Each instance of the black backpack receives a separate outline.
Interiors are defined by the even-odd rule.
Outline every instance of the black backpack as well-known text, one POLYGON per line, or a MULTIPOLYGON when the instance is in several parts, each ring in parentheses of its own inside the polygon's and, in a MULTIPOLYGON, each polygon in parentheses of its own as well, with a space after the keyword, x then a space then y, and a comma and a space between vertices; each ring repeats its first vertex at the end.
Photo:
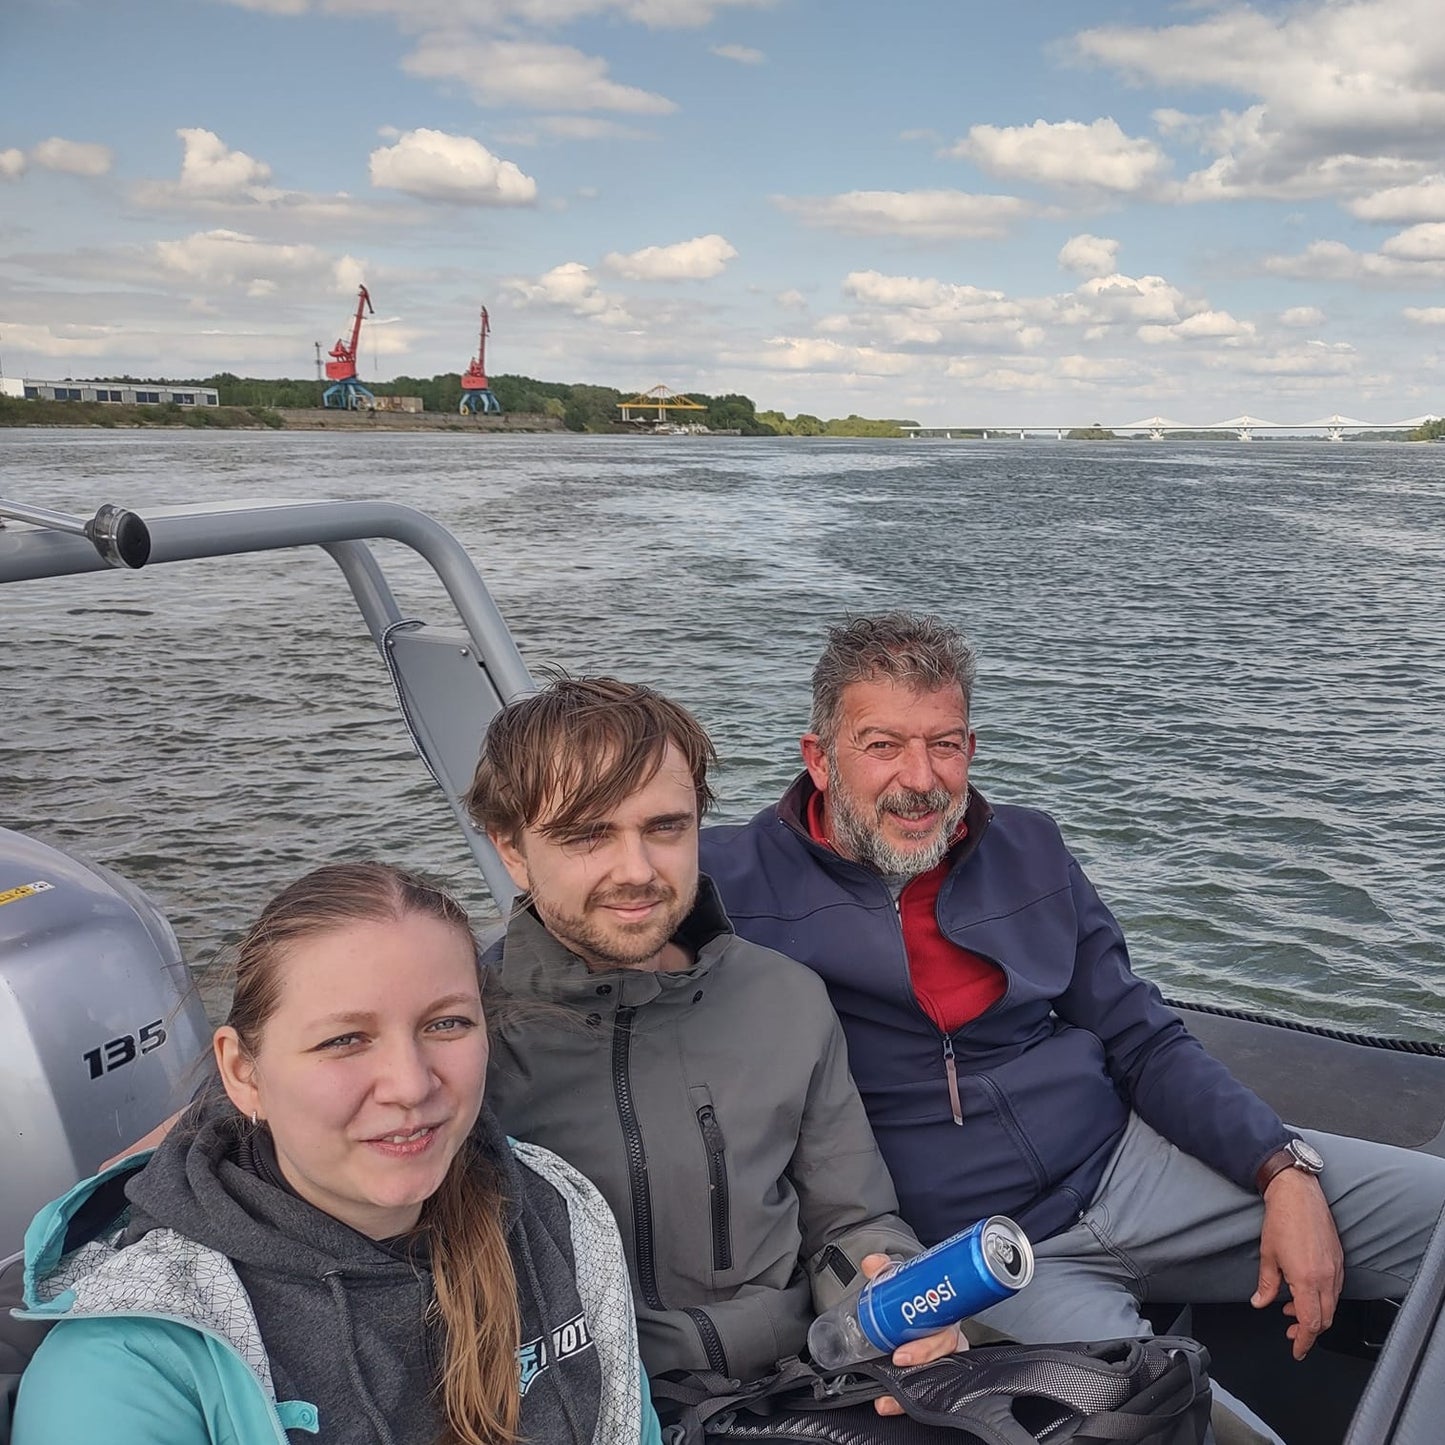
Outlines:
POLYGON ((751 1441, 763 1445, 998 1445, 1098 1445, 1102 1442, 1130 1442, 1134 1445, 1201 1445, 1208 1426, 1211 1400, 1205 1348, 1189 1338, 1169 1336, 1068 1345, 989 1344, 921 1366, 900 1367, 883 1358, 851 1366, 848 1373, 827 1379, 796 1358, 783 1362, 775 1374, 746 1386, 719 1376, 698 1374, 654 1380, 653 1394, 664 1420, 666 1445, 704 1445, 713 1441, 751 1441), (880 1418, 870 1402, 887 1393, 903 1404, 908 1418, 880 1418))

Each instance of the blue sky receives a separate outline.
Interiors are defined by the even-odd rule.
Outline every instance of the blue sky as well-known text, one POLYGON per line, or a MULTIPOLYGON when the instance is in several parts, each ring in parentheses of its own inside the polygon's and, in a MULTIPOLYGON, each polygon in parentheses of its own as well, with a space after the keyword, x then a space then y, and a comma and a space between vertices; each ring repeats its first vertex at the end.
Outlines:
POLYGON ((749 394, 763 407, 965 424, 1126 422, 1156 414, 1197 424, 1246 413, 1288 423, 1339 413, 1381 422, 1445 410, 1445 37, 1434 0, 1347 0, 1294 4, 980 4, 968 0, 510 0, 6 0, 0 52, 0 355, 8 376, 314 375, 314 344, 343 334, 363 280, 377 307, 360 346, 363 377, 462 370, 475 349, 477 306, 491 310, 490 368, 561 380, 749 394))

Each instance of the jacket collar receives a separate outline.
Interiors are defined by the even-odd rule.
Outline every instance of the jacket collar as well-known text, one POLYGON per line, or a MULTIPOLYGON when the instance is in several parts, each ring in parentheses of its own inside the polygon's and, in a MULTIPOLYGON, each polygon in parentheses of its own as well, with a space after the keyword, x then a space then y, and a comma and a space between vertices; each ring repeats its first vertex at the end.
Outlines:
MULTIPOLYGON (((807 823, 807 812, 811 799, 819 791, 805 769, 793 782, 775 807, 776 816, 782 825, 802 840, 818 859, 831 869, 843 870, 876 878, 880 876, 872 868, 844 857, 828 846, 819 843, 813 838, 807 823)), ((965 814, 966 834, 947 854, 950 874, 957 871, 977 849, 993 816, 993 810, 976 786, 970 785, 970 793, 965 814)))
POLYGON ((689 969, 667 972, 623 968, 606 972, 590 971, 584 961, 548 932, 533 908, 521 902, 511 914, 502 944, 500 968, 502 987, 509 996, 535 1001, 598 1008, 600 988, 606 987, 608 1005, 637 1007, 692 986, 712 968, 735 936, 711 878, 700 874, 697 901, 673 938, 696 960, 689 969))

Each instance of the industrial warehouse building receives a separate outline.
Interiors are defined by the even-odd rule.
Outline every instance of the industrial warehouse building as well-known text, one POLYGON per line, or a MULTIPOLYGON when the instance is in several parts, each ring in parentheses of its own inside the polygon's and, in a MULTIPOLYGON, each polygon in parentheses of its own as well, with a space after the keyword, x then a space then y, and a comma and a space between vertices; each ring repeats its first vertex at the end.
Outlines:
POLYGON ((23 396, 28 399, 139 404, 174 404, 184 407, 219 405, 218 393, 215 389, 195 386, 174 386, 146 383, 103 381, 73 381, 55 382, 26 379, 24 383, 23 396))

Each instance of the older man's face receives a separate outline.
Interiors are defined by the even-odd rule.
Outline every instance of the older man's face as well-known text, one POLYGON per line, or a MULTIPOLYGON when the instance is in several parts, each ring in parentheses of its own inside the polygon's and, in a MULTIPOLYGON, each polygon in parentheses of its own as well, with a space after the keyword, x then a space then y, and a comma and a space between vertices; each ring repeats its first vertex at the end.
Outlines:
POLYGON ((887 678, 854 683, 844 689, 837 734, 830 744, 814 733, 803 737, 803 753, 810 775, 824 796, 824 824, 830 844, 841 854, 889 875, 912 877, 931 869, 943 856, 966 810, 969 767, 975 747, 961 688, 956 685, 922 693, 887 678))

